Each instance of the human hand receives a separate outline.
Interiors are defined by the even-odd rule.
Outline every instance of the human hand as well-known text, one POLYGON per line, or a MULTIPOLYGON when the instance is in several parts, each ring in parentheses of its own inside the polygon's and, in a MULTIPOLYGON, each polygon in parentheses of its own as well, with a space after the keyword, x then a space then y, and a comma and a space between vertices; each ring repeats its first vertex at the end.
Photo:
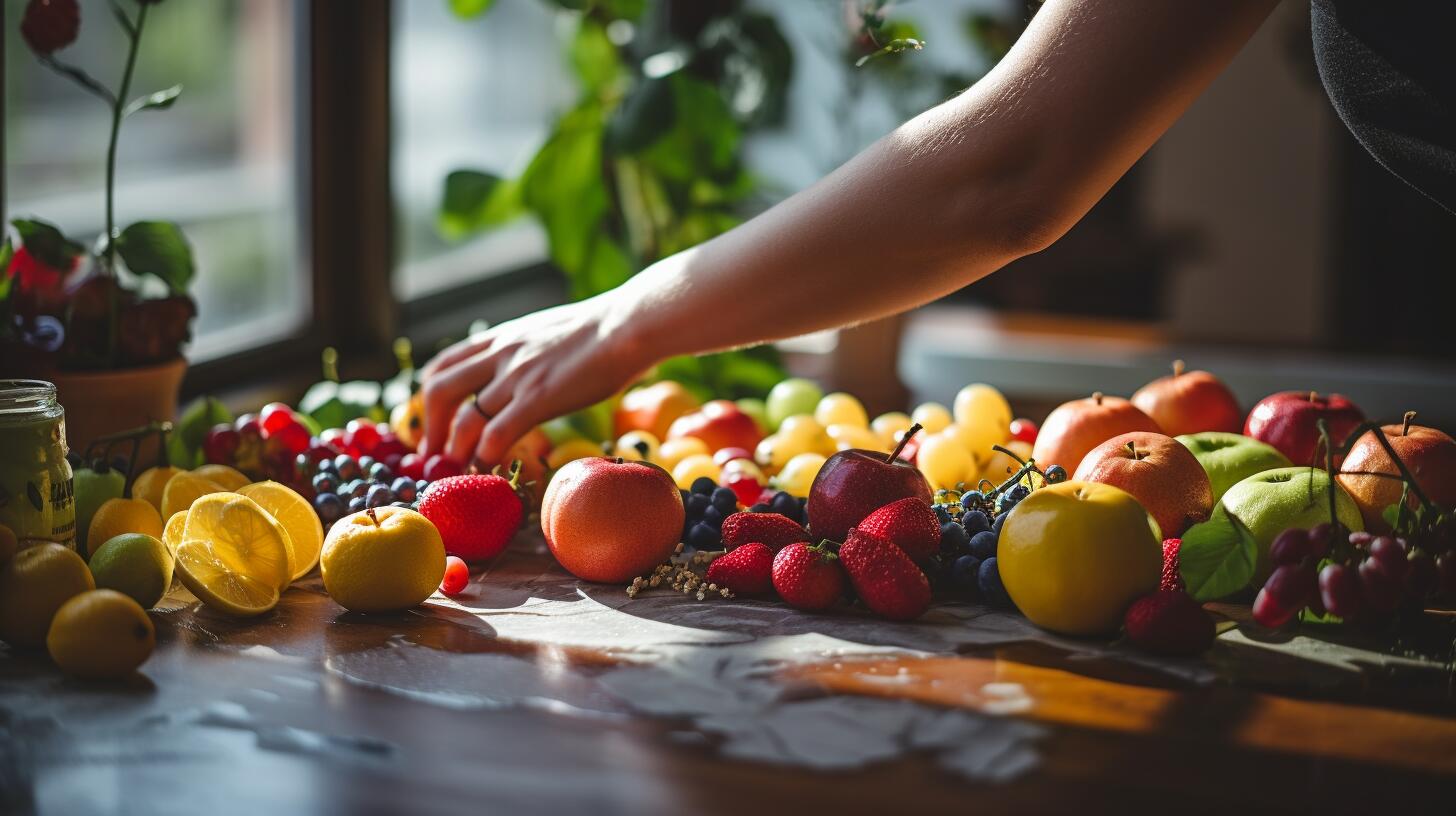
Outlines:
POLYGON ((611 319, 610 299, 599 297, 537 312, 499 325, 460 342, 440 353, 424 369, 425 437, 420 450, 426 456, 439 453, 464 464, 476 459, 488 465, 498 463, 514 443, 538 423, 597 402, 615 393, 652 363, 636 351, 636 345, 619 322, 611 319))

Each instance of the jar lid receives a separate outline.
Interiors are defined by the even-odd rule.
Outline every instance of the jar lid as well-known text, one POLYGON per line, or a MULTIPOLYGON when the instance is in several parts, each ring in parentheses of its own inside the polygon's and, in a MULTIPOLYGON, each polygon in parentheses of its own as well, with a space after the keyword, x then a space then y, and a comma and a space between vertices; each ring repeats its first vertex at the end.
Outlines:
POLYGON ((12 416, 51 411, 57 407, 57 397, 56 386, 49 382, 38 380, 8 379, 0 381, 0 416, 12 416))

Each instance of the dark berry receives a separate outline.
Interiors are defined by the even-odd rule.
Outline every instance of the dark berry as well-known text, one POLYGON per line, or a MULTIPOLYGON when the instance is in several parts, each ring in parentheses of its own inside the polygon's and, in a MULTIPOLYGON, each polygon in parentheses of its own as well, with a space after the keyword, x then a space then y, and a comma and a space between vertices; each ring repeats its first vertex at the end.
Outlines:
POLYGON ((748 508, 748 512, 755 513, 765 513, 772 512, 772 508, 771 505, 759 503, 761 504, 754 504, 748 508))
POLYGON ((314 507, 322 523, 329 524, 341 517, 345 508, 343 500, 336 494, 329 492, 321 492, 314 498, 314 507))
POLYGON ((736 511, 738 504, 737 494, 732 489, 725 487, 716 487, 711 494, 711 501, 713 506, 726 517, 736 511))
POLYGON ((997 515, 991 527, 992 531, 996 533, 999 536, 1007 516, 1006 512, 997 515))
POLYGON ((1053 465, 1045 469, 1044 475, 1048 483, 1058 483, 1066 481, 1068 477, 1066 469, 1060 465, 1053 465))
POLYGON ((952 586, 959 591, 972 595, 977 594, 979 590, 979 572, 982 560, 972 555, 964 555, 956 558, 952 563, 950 570, 950 581, 952 586))
POLYGON ((358 497, 349 499, 348 509, 351 514, 366 509, 365 499, 361 497, 358 497))
POLYGON ((346 481, 350 481, 359 478, 360 472, 359 463, 351 457, 347 455, 339 455, 334 461, 336 471, 340 479, 346 481))
POLYGON ((947 522, 941 525, 941 538, 940 547, 945 553, 957 554, 965 552, 968 546, 969 540, 965 529, 955 522, 947 522))
POLYGON ((704 476, 697 479, 692 483, 690 489, 692 493, 709 496, 718 488, 717 484, 714 479, 704 476))
POLYGON ((968 534, 973 535, 984 531, 988 531, 992 528, 990 521, 984 512, 978 509, 968 510, 961 516, 961 523, 968 534))
POLYGON ((992 607, 1010 609, 1014 605, 1003 585, 999 573, 999 567, 995 556, 983 560, 979 566, 978 575, 978 586, 985 601, 992 607))
POLYGON ((686 544, 698 550, 706 551, 720 549, 722 542, 720 531, 704 522, 699 522, 692 527, 688 534, 686 544))
POLYGON ((720 528, 725 517, 724 515, 716 506, 710 505, 703 512, 701 516, 701 522, 707 524, 716 530, 720 528))
POLYGON ((708 496, 698 493, 693 493, 685 503, 685 513, 687 517, 700 520, 704 511, 711 506, 711 500, 708 496))
POLYGON ((776 492, 770 502, 771 511, 793 518, 798 514, 800 507, 798 500, 790 494, 783 491, 776 492))
POLYGON ((412 505, 408 502, 400 501, 394 501, 389 506, 405 509, 410 509, 412 505))
POLYGON ((325 458, 318 461, 315 466, 319 473, 329 473, 337 475, 337 466, 334 458, 325 458))
POLYGON ((373 457, 365 455, 358 458, 358 465, 362 473, 368 474, 376 463, 376 461, 373 457))
POLYGON ((933 504, 933 509, 937 516, 938 521, 942 524, 948 523, 952 521, 950 513, 944 504, 933 504))
POLYGON ((405 476, 402 476, 395 479, 391 485, 391 489, 400 500, 407 503, 413 502, 417 494, 417 490, 415 485, 415 481, 405 476))
POLYGON ((377 484, 369 486, 366 496, 366 507, 379 507, 393 502, 395 498, 392 492, 387 486, 377 484))
POLYGON ((988 530, 977 533, 970 537, 969 544, 970 553, 983 560, 994 557, 996 554, 999 537, 995 532, 988 530))
POLYGON ((332 493, 336 491, 339 485, 337 478, 333 474, 327 473, 320 473, 313 478, 312 483, 314 489, 320 493, 332 493))
POLYGON ((374 464, 369 470, 369 477, 373 480, 382 483, 388 483, 394 479, 394 474, 386 464, 380 462, 374 464))

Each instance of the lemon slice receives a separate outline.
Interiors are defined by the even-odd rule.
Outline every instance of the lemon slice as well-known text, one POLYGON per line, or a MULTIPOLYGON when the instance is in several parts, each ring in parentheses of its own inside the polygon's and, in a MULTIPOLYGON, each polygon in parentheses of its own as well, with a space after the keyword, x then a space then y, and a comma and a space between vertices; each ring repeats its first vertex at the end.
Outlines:
POLYGON ((202 477, 216 483, 226 490, 235 492, 252 481, 249 477, 236 469, 229 466, 218 464, 205 464, 191 471, 193 475, 202 477))
POLYGON ((177 548, 176 573, 187 588, 206 605, 226 614, 238 617, 249 617, 262 614, 276 607, 280 596, 276 586, 232 570, 210 542, 199 540, 185 540, 177 548))
POLYGON ((183 535, 184 541, 203 541, 209 544, 212 551, 230 570, 282 590, 291 582, 293 574, 292 546, 287 530, 271 515, 250 498, 234 493, 222 492, 200 497, 188 512, 183 535))
POLYGON ((248 485, 238 490, 239 494, 252 499, 271 515, 287 530, 293 550, 293 581, 301 578, 317 566, 324 539, 323 527, 311 504, 301 495, 283 484, 272 481, 266 481, 248 485))
POLYGON ((161 516, 168 521, 173 515, 186 512, 197 499, 208 494, 223 492, 225 488, 219 484, 205 477, 189 472, 181 472, 169 479, 163 491, 161 516))
POLYGON ((161 540, 175 559, 178 548, 183 539, 187 513, 176 513, 166 523, 161 540))

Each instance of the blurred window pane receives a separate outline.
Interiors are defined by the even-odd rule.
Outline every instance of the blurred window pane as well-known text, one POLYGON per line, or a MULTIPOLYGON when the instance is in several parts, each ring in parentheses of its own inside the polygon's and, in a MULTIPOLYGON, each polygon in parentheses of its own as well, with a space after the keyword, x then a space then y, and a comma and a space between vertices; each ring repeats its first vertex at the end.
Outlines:
MULTIPOLYGON (((123 124, 118 155, 116 212, 118 227, 147 218, 178 221, 192 243, 199 272, 192 291, 200 309, 189 356, 194 362, 290 335, 304 325, 310 306, 306 262, 301 258, 293 93, 299 85, 295 49, 295 4, 287 0, 248 0, 244 2, 171 2, 150 8, 133 82, 134 96, 181 83, 184 93, 171 110, 137 114, 123 124)), ((25 2, 5 0, 5 189, 7 217, 34 216, 57 224, 72 237, 89 242, 104 229, 104 164, 110 116, 101 102, 39 64, 17 33, 25 2)), ((126 43, 105 0, 81 0, 82 23, 79 41, 58 54, 114 88, 119 81, 126 43)))
POLYGON ((574 101, 578 90, 563 57, 558 32, 559 17, 545 2, 497 2, 489 13, 470 20, 455 16, 446 0, 394 0, 392 28, 393 182, 396 212, 398 265, 394 279, 395 293, 404 301, 546 259, 545 234, 528 218, 461 242, 445 241, 436 227, 444 180, 450 171, 466 167, 506 176, 517 175, 543 141, 557 115, 574 101))

